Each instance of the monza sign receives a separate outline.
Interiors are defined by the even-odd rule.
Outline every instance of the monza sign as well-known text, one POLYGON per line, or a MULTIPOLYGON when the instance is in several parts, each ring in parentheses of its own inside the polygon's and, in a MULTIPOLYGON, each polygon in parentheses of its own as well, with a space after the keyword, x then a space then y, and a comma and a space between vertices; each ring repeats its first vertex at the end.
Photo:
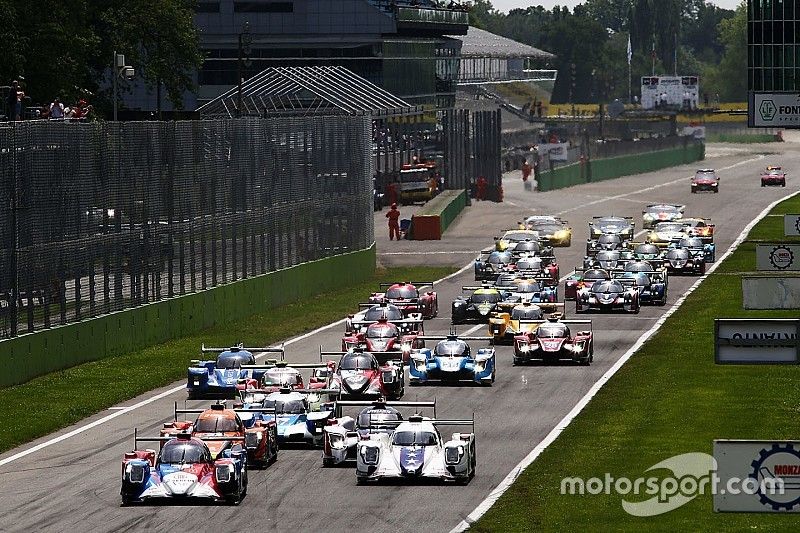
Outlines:
POLYGON ((714 512, 800 512, 800 441, 769 441, 716 439, 713 444, 713 453, 717 466, 716 474, 718 481, 713 497, 714 512), (731 490, 735 485, 732 480, 740 480, 743 490, 731 490))
POLYGON ((800 244, 785 244, 777 243, 775 244, 758 244, 756 248, 756 268, 760 271, 800 271, 800 244))
POLYGON ((749 96, 748 109, 748 127, 776 127, 789 129, 800 128, 800 93, 771 93, 751 92, 749 96))
POLYGON ((800 236, 800 214, 785 214, 784 217, 784 232, 785 236, 800 236))
POLYGON ((800 339, 800 319, 734 319, 718 318, 715 322, 715 363, 720 364, 797 364, 800 360, 798 339, 800 339))

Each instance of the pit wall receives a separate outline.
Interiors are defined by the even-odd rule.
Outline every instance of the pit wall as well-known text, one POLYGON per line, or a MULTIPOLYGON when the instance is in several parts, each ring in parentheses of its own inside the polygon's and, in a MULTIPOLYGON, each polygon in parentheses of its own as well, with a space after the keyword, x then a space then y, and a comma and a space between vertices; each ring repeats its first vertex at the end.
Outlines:
POLYGON ((439 240, 448 228, 466 206, 466 192, 462 190, 445 190, 427 203, 416 213, 412 216, 411 235, 412 240, 439 240))
POLYGON ((374 244, 368 249, 321 259, 213 288, 208 290, 157 302, 84 321, 20 336, 0 342, 0 388, 22 383, 39 376, 88 362, 122 354, 191 334, 222 323, 240 319, 315 295, 322 290, 326 291, 357 283, 374 274, 376 252, 374 244))
POLYGON ((564 166, 540 173, 538 183, 538 190, 543 192, 581 184, 612 179, 624 176, 649 172, 702 160, 705 156, 705 145, 701 143, 688 143, 682 147, 643 154, 635 154, 603 159, 598 159, 564 166))

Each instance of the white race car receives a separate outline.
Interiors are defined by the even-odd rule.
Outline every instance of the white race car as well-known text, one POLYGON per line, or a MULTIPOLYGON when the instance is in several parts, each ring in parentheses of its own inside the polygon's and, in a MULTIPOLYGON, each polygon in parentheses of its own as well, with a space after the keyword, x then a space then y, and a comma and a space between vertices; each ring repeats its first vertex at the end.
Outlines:
POLYGON ((476 448, 474 430, 474 420, 437 420, 415 415, 398 424, 393 433, 370 434, 369 438, 359 442, 356 457, 356 475, 358 484, 389 478, 413 479, 431 478, 467 484, 475 474, 476 460, 476 448), (438 427, 444 425, 471 426, 474 432, 469 433, 454 433, 449 441, 445 442, 439 432, 438 427))

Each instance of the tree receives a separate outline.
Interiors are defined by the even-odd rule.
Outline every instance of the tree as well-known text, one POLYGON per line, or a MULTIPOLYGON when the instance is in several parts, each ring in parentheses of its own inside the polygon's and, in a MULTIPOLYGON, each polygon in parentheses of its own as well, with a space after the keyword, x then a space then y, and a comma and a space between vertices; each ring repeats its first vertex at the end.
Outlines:
POLYGON ((709 88, 719 93, 721 101, 745 101, 747 97, 747 5, 743 1, 737 8, 733 17, 722 20, 718 25, 719 39, 725 51, 717 68, 709 71, 709 88))

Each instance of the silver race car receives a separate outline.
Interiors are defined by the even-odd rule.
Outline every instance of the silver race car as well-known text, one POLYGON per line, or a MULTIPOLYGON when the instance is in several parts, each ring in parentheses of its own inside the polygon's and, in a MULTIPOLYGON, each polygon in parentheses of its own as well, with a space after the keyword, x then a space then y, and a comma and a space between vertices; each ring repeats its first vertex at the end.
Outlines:
POLYGON ((475 475, 476 459, 476 447, 474 431, 474 420, 437 420, 415 415, 400 423, 392 433, 371 434, 369 438, 359 442, 356 455, 356 475, 358 484, 389 478, 398 478, 412 480, 427 478, 458 482, 466 484, 475 475), (445 425, 458 426, 470 426, 473 430, 469 433, 453 433, 449 441, 444 441, 438 428, 445 425))

